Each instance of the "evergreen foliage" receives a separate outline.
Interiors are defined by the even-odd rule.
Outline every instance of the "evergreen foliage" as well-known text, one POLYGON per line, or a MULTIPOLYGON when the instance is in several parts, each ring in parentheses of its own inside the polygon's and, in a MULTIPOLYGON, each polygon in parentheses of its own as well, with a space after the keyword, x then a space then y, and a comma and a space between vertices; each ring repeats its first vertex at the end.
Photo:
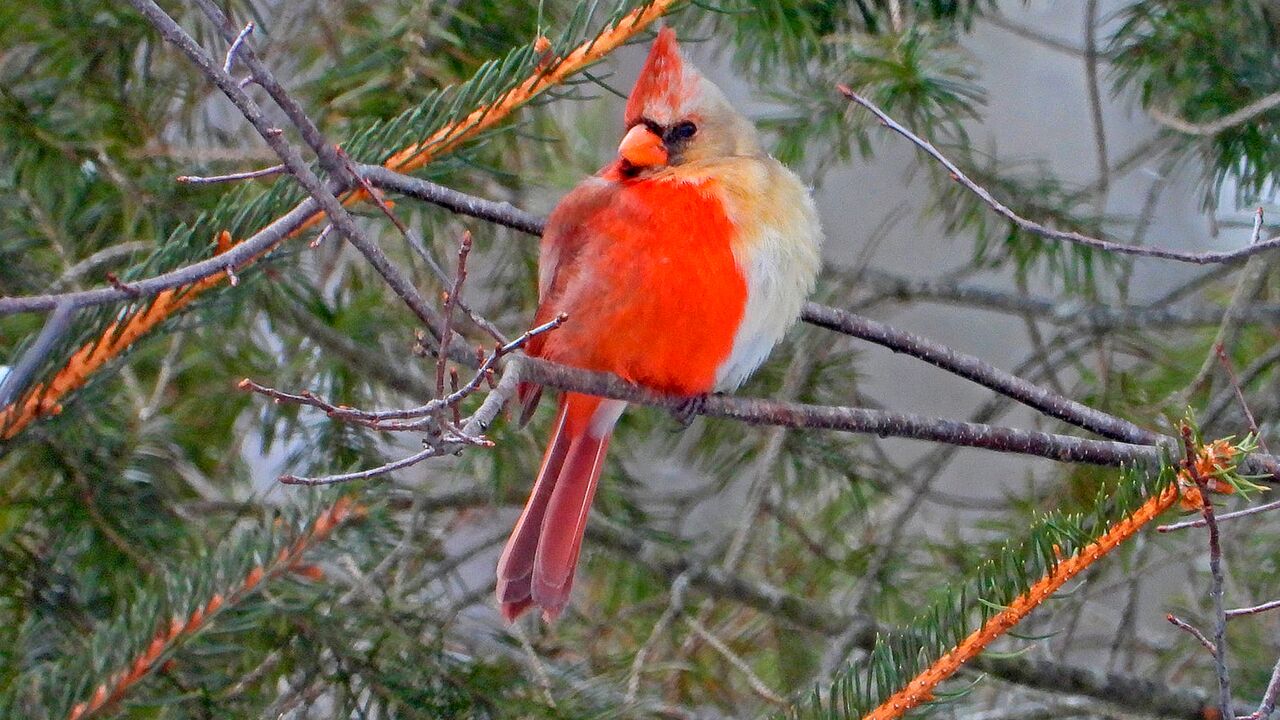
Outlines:
MULTIPOLYGON (((872 708, 1050 569, 1163 488, 1173 473, 1002 464, 980 478, 982 503, 929 487, 948 468, 954 447, 917 453, 878 439, 697 420, 685 429, 653 410, 624 416, 594 512, 636 534, 635 541, 783 594, 791 606, 825 611, 790 616, 674 577, 643 553, 589 544, 574 605, 557 627, 495 631, 488 582, 496 548, 539 460, 549 419, 544 409, 525 430, 504 419, 487 433, 496 444, 343 490, 363 513, 308 549, 303 562, 222 608, 202 630, 166 646, 161 661, 101 717, 639 717, 730 716, 853 717, 872 708), (836 654, 829 626, 796 618, 869 618, 886 630, 874 645, 836 654), (957 507, 926 533, 911 519, 920 502, 957 507), (717 648, 694 632, 695 621, 724 642, 717 648)), ((317 226, 165 321, 0 450, 0 717, 66 718, 148 649, 159 627, 232 595, 257 566, 268 564, 340 496, 275 485, 278 473, 322 474, 377 465, 417 447, 417 437, 385 434, 236 391, 242 376, 360 408, 420 405, 433 392, 435 359, 416 354, 412 316, 335 234, 313 249, 317 226)), ((295 205, 305 195, 290 177, 204 186, 178 185, 173 177, 243 171, 277 162, 215 91, 124 3, 0 2, 0 295, 32 295, 137 280, 211 256, 222 229, 241 240, 295 205)), ((983 24, 1034 2, 891 0, 776 2, 693 0, 668 18, 691 46, 722 55, 768 105, 757 118, 776 154, 822 184, 845 164, 879 157, 894 140, 831 89, 845 81, 934 144, 1018 213, 1049 225, 1129 241, 1143 225, 1110 214, 1104 197, 1046 166, 978 145, 992 89, 966 44, 983 24)), ((380 163, 489 105, 646 2, 375 2, 371 0, 224 3, 238 21, 256 21, 256 48, 332 140, 358 162, 380 163)), ((1178 396, 1210 350, 1213 332, 1195 325, 1091 327, 1072 307, 1126 308, 1135 263, 1040 239, 1010 225, 924 160, 906 182, 958 252, 947 281, 1000 278, 1060 301, 1020 374, 1040 382, 1066 382, 1071 397, 1152 428, 1190 402, 1210 437, 1244 433, 1244 420, 1226 383, 1178 396)), ((1193 123, 1210 123, 1279 92, 1276 4, 1262 1, 1133 0, 1097 25, 1105 76, 1114 95, 1193 123)), ((1143 638, 1133 617, 1207 616, 1201 535, 1146 536, 1037 614, 1005 650, 1209 688, 1214 672, 1194 640, 1175 633, 1143 638), (1182 568, 1193 579, 1158 599, 1133 581, 1164 566, 1182 568), (1104 637, 1075 631, 1105 615, 1104 637)), ((616 130, 618 67, 606 60, 416 172, 448 186, 540 212, 606 157, 616 130)), ((462 228, 476 235, 466 299, 511 337, 527 328, 535 299, 535 246, 521 235, 403 199, 394 208, 427 244, 415 250, 372 206, 357 206, 361 222, 430 299, 446 289, 426 265, 453 257, 462 228)), ((1148 152, 1169 170, 1192 167, 1211 208, 1271 201, 1280 109, 1201 138, 1159 129, 1148 152)), ((865 346, 806 325, 793 332, 741 394, 820 404, 898 407, 895 394, 878 395, 865 346)), ((1227 350, 1266 440, 1277 406, 1274 319, 1241 325, 1227 350)), ((1271 529, 1244 521, 1228 546, 1241 604, 1280 595, 1271 529)), ((816 300, 869 313, 914 301, 878 288, 859 262, 830 267, 816 300)), ((110 325, 149 307, 140 300, 82 311, 31 380, 43 383, 110 325)), ((1007 677, 975 684, 957 678, 931 711, 956 716, 1007 698, 1042 700, 1047 689, 1007 677)), ((1242 623, 1229 632, 1239 697, 1258 697, 1278 649, 1242 623)), ((0 316, 0 361, 11 367, 36 340, 42 316, 0 316)), ((1170 300, 1144 306, 1226 307, 1236 277, 1219 273, 1170 300)), ((226 45, 193 5, 170 3, 174 16, 217 56, 226 45)), ((875 228, 827 228, 833 245, 875 244, 875 228)), ((1000 418, 1012 401, 987 396, 975 419, 1000 418)), ((1252 303, 1273 307, 1273 271, 1252 303)), ((492 338, 464 322, 467 341, 491 346, 492 338)))

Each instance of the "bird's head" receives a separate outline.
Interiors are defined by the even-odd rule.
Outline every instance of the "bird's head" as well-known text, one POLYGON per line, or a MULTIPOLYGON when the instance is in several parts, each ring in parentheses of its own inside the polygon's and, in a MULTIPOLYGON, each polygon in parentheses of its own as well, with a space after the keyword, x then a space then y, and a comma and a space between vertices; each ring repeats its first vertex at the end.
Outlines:
POLYGON ((626 132, 618 150, 624 172, 631 174, 703 160, 759 153, 759 143, 754 126, 732 107, 719 89, 682 59, 673 29, 666 27, 660 30, 627 102, 625 113, 626 132))

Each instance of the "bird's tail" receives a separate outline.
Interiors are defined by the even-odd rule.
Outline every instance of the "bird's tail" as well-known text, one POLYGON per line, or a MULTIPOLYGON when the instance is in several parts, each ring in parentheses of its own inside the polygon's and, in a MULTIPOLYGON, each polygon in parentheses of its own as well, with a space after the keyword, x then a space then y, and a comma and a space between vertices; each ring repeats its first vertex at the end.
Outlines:
POLYGON ((530 496, 497 564, 497 595, 504 616, 510 623, 532 605, 538 605, 548 621, 556 618, 568 601, 589 512, 614 424, 625 406, 622 402, 574 393, 563 393, 553 431, 530 496))

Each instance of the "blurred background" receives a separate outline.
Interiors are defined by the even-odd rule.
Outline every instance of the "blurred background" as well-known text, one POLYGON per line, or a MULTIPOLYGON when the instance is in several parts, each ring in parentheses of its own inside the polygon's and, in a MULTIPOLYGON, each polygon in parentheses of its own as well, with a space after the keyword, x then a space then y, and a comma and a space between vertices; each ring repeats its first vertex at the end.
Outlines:
MULTIPOLYGON (((278 484, 279 474, 320 475, 376 466, 420 449, 420 435, 380 433, 236 390, 240 378, 361 408, 412 407, 434 395, 435 360, 416 351, 416 320, 336 232, 313 248, 314 229, 149 331, 62 400, 62 412, 5 434, 0 464, 0 690, 11 717, 64 717, 146 648, 158 627, 222 594, 235 600, 100 713, 135 717, 752 717, 790 711, 801 717, 858 717, 858 703, 837 700, 841 680, 877 668, 866 628, 919 627, 918 613, 950 596, 1045 512, 1102 513, 1118 472, 902 440, 757 427, 700 418, 686 429, 660 410, 631 409, 614 438, 571 607, 557 624, 503 624, 492 600, 493 566, 542 456, 550 408, 523 431, 504 419, 489 434, 496 444, 369 481, 321 491, 278 484), (307 550, 306 563, 239 597, 230 592, 342 494, 360 505, 359 517, 307 550), (771 591, 810 603, 808 613, 758 599, 771 591), (712 568, 734 582, 699 584, 689 568, 712 568)), ((1258 207, 1271 219, 1278 112, 1252 105, 1280 91, 1279 17, 1272 2, 1163 0, 745 2, 685 4, 667 18, 692 61, 758 123, 770 149, 813 184, 826 233, 826 269, 815 299, 907 328, 1091 405, 1166 433, 1189 409, 1208 437, 1245 434, 1250 429, 1212 345, 1221 340, 1265 439, 1278 405, 1272 259, 1222 267, 1108 256, 1028 235, 998 217, 913 146, 834 92, 843 81, 932 143, 1015 211, 1047 225, 1134 244, 1202 252, 1248 245, 1258 207)), ((224 98, 126 5, 46 1, 0 7, 0 294, 12 296, 71 290, 152 275, 208 256, 219 229, 243 238, 302 197, 291 178, 208 185, 179 185, 174 177, 257 170, 277 160, 224 98)), ((557 52, 591 38, 628 4, 235 0, 222 5, 238 24, 255 21, 255 47, 331 139, 360 161, 379 162, 529 74, 518 62, 451 92, 488 62, 547 35, 557 52)), ((1147 531, 1085 574, 996 647, 1019 663, 961 673, 932 711, 943 718, 1193 716, 1215 682, 1210 656, 1163 619, 1170 612, 1209 626, 1204 535, 1147 531), (1148 681, 1166 705, 1098 690, 1113 679, 1148 681), (1083 671, 1101 684, 1067 682, 1083 671)), ((574 184, 610 160, 621 134, 621 108, 653 34, 649 32, 418 174, 439 183, 545 215, 574 184)), ((928 365, 813 327, 799 325, 740 395, 873 407, 1065 433, 1065 426, 928 365)), ((427 258, 451 267, 463 230, 475 234, 466 301, 511 338, 527 328, 536 304, 534 239, 404 198, 394 211, 427 242, 417 250, 373 207, 360 208, 361 224, 432 299, 443 290, 427 258)), ((1225 541, 1230 606, 1252 605, 1280 594, 1271 521, 1266 514, 1230 524, 1225 541)), ((1280 648, 1275 617, 1234 622, 1229 637, 1237 698, 1256 704, 1280 648)), ((52 382, 75 351, 144 307, 134 303, 82 312, 24 385, 52 382)), ((0 316, 0 363, 18 368, 45 317, 0 316)), ((216 58, 227 45, 192 3, 165 6, 216 58)), ((469 324, 468 340, 492 342, 469 324)))

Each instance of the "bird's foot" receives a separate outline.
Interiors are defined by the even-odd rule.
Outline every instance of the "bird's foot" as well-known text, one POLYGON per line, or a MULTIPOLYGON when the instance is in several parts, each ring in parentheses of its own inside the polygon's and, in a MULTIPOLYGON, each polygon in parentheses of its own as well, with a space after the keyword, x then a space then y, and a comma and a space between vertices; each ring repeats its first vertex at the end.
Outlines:
POLYGON ((705 410, 706 404, 709 394, 704 393, 687 398, 672 410, 672 415, 681 426, 685 428, 692 424, 693 420, 705 410))

